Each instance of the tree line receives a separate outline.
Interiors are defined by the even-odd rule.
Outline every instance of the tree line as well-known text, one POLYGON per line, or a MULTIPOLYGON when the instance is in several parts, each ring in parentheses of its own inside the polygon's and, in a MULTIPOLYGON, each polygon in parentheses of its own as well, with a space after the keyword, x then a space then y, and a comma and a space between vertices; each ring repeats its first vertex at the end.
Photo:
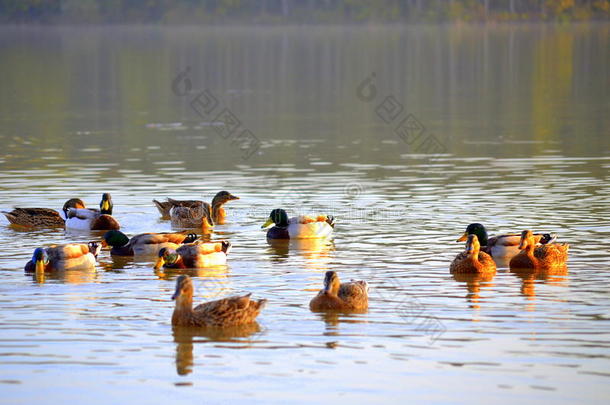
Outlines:
POLYGON ((486 21, 607 20, 610 14, 610 0, 378 0, 374 1, 366 0, 0 0, 0 22, 9 23, 220 23, 228 22, 273 23, 343 23, 398 22, 486 21))

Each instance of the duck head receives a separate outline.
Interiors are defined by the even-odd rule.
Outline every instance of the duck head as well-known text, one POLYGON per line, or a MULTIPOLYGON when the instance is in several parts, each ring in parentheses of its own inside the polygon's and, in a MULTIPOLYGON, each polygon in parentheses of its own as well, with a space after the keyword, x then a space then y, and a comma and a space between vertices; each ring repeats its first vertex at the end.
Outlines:
POLYGON ((32 257, 32 261, 35 265, 35 269, 36 273, 44 273, 46 267, 49 263, 49 258, 47 253, 45 249, 41 248, 37 248, 34 252, 32 257))
POLYGON ((480 250, 480 244, 477 235, 473 234, 469 234, 471 235, 468 235, 465 247, 465 252, 470 255, 477 256, 480 250))
POLYGON ((531 230, 523 230, 521 234, 520 244, 519 245, 519 249, 522 250, 527 249, 530 245, 535 247, 535 243, 533 234, 531 230))
POLYGON ((335 295, 338 293, 340 286, 340 279, 335 271, 327 271, 325 275, 324 284, 324 288, 323 290, 326 294, 335 295))
POLYGON ((225 204, 229 201, 233 200, 237 200, 240 198, 239 197, 232 195, 230 192, 226 191, 219 191, 214 197, 212 201, 212 206, 214 207, 225 204))
POLYGON ((174 249, 166 248, 164 247, 159 250, 158 254, 158 258, 153 269, 158 270, 162 269, 165 265, 171 265, 175 263, 179 260, 180 256, 174 249))
POLYGON ((280 227, 287 227, 289 224, 288 216, 285 210, 277 208, 271 211, 269 217, 266 221, 261 228, 266 228, 273 224, 280 227))
POLYGON ((104 234, 103 239, 101 243, 102 247, 112 246, 113 247, 121 247, 126 246, 129 242, 129 238, 125 234, 120 231, 116 230, 110 230, 104 234))
POLYGON ((113 207, 113 205, 111 197, 109 193, 104 193, 102 197, 102 199, 100 203, 100 210, 101 214, 103 214, 112 215, 113 207))
POLYGON ((480 245, 487 246, 488 237, 486 229, 482 224, 478 223, 473 223, 468 225, 464 233, 456 242, 461 242, 466 241, 469 235, 476 235, 480 244, 480 245))
POLYGON ((182 275, 177 278, 176 283, 175 291, 171 298, 178 303, 181 299, 183 297, 187 299, 193 296, 193 287, 192 282, 190 277, 186 275, 182 275))
POLYGON ((67 200, 63 206, 62 210, 64 214, 64 219, 69 217, 68 216, 68 212, 70 208, 77 208, 79 209, 86 208, 85 203, 80 199, 76 198, 72 198, 72 199, 67 200))

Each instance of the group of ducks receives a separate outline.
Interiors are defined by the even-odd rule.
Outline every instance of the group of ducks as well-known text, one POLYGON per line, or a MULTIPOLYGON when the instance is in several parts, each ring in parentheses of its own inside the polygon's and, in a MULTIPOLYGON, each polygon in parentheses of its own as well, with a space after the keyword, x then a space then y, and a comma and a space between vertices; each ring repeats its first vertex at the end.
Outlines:
POLYGON ((450 266, 450 272, 455 273, 496 273, 496 261, 508 262, 510 269, 521 270, 525 269, 534 270, 550 270, 565 267, 567 262, 569 245, 556 243, 556 235, 547 233, 543 234, 535 234, 530 230, 525 230, 520 234, 506 234, 494 237, 488 238, 487 232, 484 226, 478 223, 473 223, 468 226, 464 234, 457 241, 466 241, 466 249, 457 255, 450 266))
MULTIPOLYGON (((25 271, 43 277, 46 272, 93 268, 96 264, 97 258, 102 248, 109 248, 111 256, 156 256, 155 269, 170 268, 178 269, 203 268, 225 264, 231 245, 228 241, 211 242, 202 240, 196 233, 182 232, 148 233, 138 234, 130 238, 121 231, 119 222, 112 216, 113 206, 110 194, 104 193, 98 209, 87 208, 83 201, 75 198, 67 201, 60 212, 46 208, 16 208, 10 212, 3 212, 12 225, 30 228, 44 228, 63 227, 70 229, 106 231, 101 241, 84 244, 74 243, 35 249, 32 258, 25 266, 25 271)), ((251 300, 250 295, 236 296, 209 302, 193 307, 193 285, 190 277, 183 275, 177 278, 175 292, 171 298, 176 301, 171 323, 176 326, 203 326, 226 327, 254 322, 267 300, 251 300)), ((174 227, 201 229, 205 235, 216 225, 226 223, 225 203, 239 198, 226 191, 219 191, 210 204, 204 201, 167 199, 163 202, 153 200, 163 219, 169 219, 174 227)), ((325 215, 289 217, 284 209, 273 209, 262 228, 268 228, 267 239, 301 239, 324 238, 331 236, 335 226, 334 217, 325 215)), ((309 302, 313 311, 337 310, 342 311, 358 311, 368 309, 368 284, 363 281, 341 283, 337 274, 331 270, 325 274, 323 290, 309 302)))
MULTIPOLYGON (((156 256, 155 269, 170 268, 180 269, 203 268, 225 264, 232 243, 226 241, 211 242, 202 240, 197 234, 187 232, 143 233, 130 238, 120 231, 120 223, 112 216, 113 206, 110 194, 104 193, 98 209, 87 208, 82 200, 73 198, 67 201, 60 212, 45 208, 16 208, 10 212, 3 212, 11 224, 27 228, 60 227, 71 229, 107 231, 100 242, 74 243, 35 249, 32 258, 25 266, 25 270, 43 278, 46 272, 94 267, 101 248, 109 248, 112 256, 156 256)), ((566 264, 568 245, 555 243, 556 236, 549 234, 534 234, 530 231, 488 238, 486 228, 480 224, 470 224, 459 241, 466 241, 466 249, 453 260, 449 269, 454 273, 487 273, 496 271, 495 259, 510 260, 510 268, 549 269, 566 264)), ((171 323, 175 326, 226 327, 254 322, 266 303, 266 299, 252 300, 250 294, 225 298, 201 304, 193 308, 193 283, 189 276, 182 275, 177 278, 175 291, 171 299, 176 301, 171 323)), ((226 218, 225 203, 239 198, 226 191, 219 191, 210 203, 197 200, 176 200, 168 198, 165 202, 153 200, 163 219, 169 219, 174 227, 197 228, 207 233, 217 224, 225 224, 226 218)), ((368 309, 368 284, 364 281, 341 282, 336 272, 328 271, 325 275, 323 288, 310 302, 311 311, 364 311, 368 309)), ((333 234, 335 219, 327 215, 289 217, 284 209, 273 209, 262 228, 268 228, 267 239, 274 240, 328 238, 333 234)))

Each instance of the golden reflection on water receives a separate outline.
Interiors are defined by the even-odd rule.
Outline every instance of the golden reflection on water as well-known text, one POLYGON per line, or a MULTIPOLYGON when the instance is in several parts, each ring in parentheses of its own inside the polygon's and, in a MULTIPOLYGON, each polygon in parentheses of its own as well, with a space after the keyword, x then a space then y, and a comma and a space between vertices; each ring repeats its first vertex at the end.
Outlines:
MULTIPOLYGON (((233 343, 240 348, 247 348, 253 341, 246 339, 253 335, 261 332, 261 326, 256 322, 225 328, 214 328, 210 327, 204 328, 180 327, 173 326, 172 331, 173 337, 176 344, 176 371, 178 375, 188 375, 193 371, 193 367, 195 363, 194 354, 195 345, 199 346, 199 350, 205 352, 206 344, 210 342, 228 344, 233 343)), ((203 353, 199 357, 204 358, 203 353)))
POLYGON ((474 309, 480 309, 481 298, 480 293, 482 288, 486 290, 493 288, 496 284, 491 283, 496 275, 495 271, 494 273, 472 274, 457 273, 451 274, 454 280, 465 284, 467 291, 466 299, 471 305, 470 307, 474 309))
POLYGON ((161 28, 2 28, 0 108, 0 210, 18 206, 59 208, 68 197, 80 197, 95 207, 102 192, 112 192, 117 217, 126 234, 172 230, 150 201, 154 198, 198 199, 227 188, 242 198, 227 206, 227 224, 215 227, 211 236, 234 243, 226 268, 154 272, 152 258, 116 258, 102 251, 97 272, 52 273, 38 286, 22 270, 35 248, 56 243, 99 241, 104 233, 13 229, 0 217, 0 276, 0 371, 20 384, 2 384, 3 399, 17 403, 34 392, 52 402, 68 402, 84 391, 92 403, 109 393, 122 402, 141 402, 141 391, 170 402, 190 394, 218 403, 247 399, 267 403, 288 396, 310 402, 341 400, 345 402, 391 401, 408 396, 414 402, 425 402, 433 392, 437 402, 520 400, 530 396, 556 403, 596 401, 609 396, 607 354, 610 331, 607 315, 608 226, 610 123, 607 106, 609 25, 514 25, 508 26, 296 28, 251 29, 161 28), (482 222, 497 234, 528 228, 559 233, 559 241, 572 243, 568 273, 508 273, 503 264, 493 279, 448 275, 448 265, 462 247, 452 242, 471 222, 482 222), (169 321, 176 275, 193 275, 198 303, 244 290, 270 302, 259 318, 265 340, 257 330, 229 335, 172 331, 169 321), (192 67, 193 92, 209 87, 260 140, 262 148, 247 160, 171 90, 171 80, 187 65, 192 67), (259 226, 275 207, 334 214, 338 225, 331 243, 268 244, 259 226), (320 290, 324 271, 336 270, 342 279, 367 279, 373 291, 368 312, 360 314, 318 314, 309 312, 308 301, 320 290), (378 103, 391 94, 447 148, 434 159, 402 141, 376 114, 378 103), (379 99, 369 103, 356 98, 356 85, 375 71, 379 99), (429 340, 418 326, 425 318, 438 321, 441 331, 429 340), (166 388, 177 372, 190 378, 190 388, 166 388))

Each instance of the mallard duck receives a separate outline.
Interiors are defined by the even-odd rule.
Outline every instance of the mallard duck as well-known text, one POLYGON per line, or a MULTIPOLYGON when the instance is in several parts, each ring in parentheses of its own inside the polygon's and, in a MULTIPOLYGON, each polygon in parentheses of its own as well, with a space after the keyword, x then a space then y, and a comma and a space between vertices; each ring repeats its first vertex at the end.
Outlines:
POLYGON ((330 236, 333 231, 335 223, 334 217, 327 215, 319 215, 315 217, 305 215, 289 218, 285 210, 281 209, 272 210, 268 219, 261 228, 263 229, 268 227, 272 224, 276 224, 267 231, 267 238, 272 239, 295 239, 322 238, 330 236))
POLYGON ((313 311, 335 310, 340 311, 351 311, 366 310, 368 307, 368 285, 366 281, 354 281, 347 283, 341 283, 336 272, 332 271, 327 271, 324 280, 324 288, 310 302, 310 309, 313 311))
POLYGON ((110 194, 105 192, 100 203, 100 210, 85 208, 69 208, 67 212, 66 229, 89 230, 116 230, 120 229, 120 225, 116 219, 112 217, 113 206, 110 194))
MULTIPOLYGON (((508 260, 519 253, 520 234, 505 234, 492 237, 488 237, 486 229, 482 224, 478 223, 469 224, 463 235, 456 242, 466 241, 468 235, 474 234, 477 235, 482 251, 490 255, 494 258, 508 260)), ((551 243, 555 241, 557 237, 554 233, 534 234, 536 243, 545 244, 551 243)))
POLYGON ((55 245, 48 248, 36 248, 31 259, 25 266, 24 270, 27 272, 41 273, 60 270, 83 269, 91 268, 95 266, 97 256, 100 252, 101 246, 95 242, 91 242, 87 244, 77 244, 55 245))
MULTIPOLYGON (((240 199, 236 196, 227 191, 220 191, 213 198, 210 211, 213 223, 221 225, 225 223, 226 217, 226 212, 223 206, 230 201, 240 199)), ((168 197, 166 202, 161 202, 153 199, 153 202, 161 214, 163 219, 172 219, 171 210, 175 207, 187 207, 191 208, 199 206, 203 204, 203 201, 195 200, 175 200, 168 197)))
POLYGON ((250 294, 242 296, 234 296, 204 303, 192 308, 193 294, 193 285, 189 276, 182 275, 177 278, 175 291, 171 299, 176 301, 172 319, 172 326, 179 326, 204 327, 208 326, 217 327, 229 327, 254 322, 256 318, 266 303, 265 299, 257 300, 250 300, 250 294))
POLYGON ((110 230, 103 235, 102 247, 111 246, 111 255, 122 256, 147 255, 157 255, 161 248, 177 249, 182 243, 192 243, 198 239, 198 235, 191 233, 146 233, 138 234, 129 239, 125 234, 118 230, 110 230))
POLYGON ((523 269, 549 269, 557 267, 565 266, 568 256, 569 244, 558 244, 554 243, 536 246, 536 236, 529 230, 524 230, 521 235, 519 247, 521 252, 510 260, 510 268, 523 269))
POLYGON ((81 199, 73 198, 65 202, 62 209, 63 216, 56 210, 44 208, 16 208, 9 212, 3 211, 2 212, 11 224, 25 227, 38 228, 45 228, 64 227, 68 209, 73 208, 86 208, 84 203, 81 199))
POLYGON ((451 264, 450 269, 451 273, 473 273, 496 272, 496 264, 490 255, 484 252, 480 251, 480 246, 477 235, 472 234, 467 236, 467 239, 465 251, 457 255, 451 264))
POLYGON ((213 266, 226 264, 226 257, 231 247, 231 243, 227 241, 211 242, 184 244, 176 249, 166 248, 161 248, 158 253, 158 259, 153 269, 158 270, 164 267, 169 268, 203 268, 213 266))
POLYGON ((204 233, 209 233, 213 227, 214 223, 211 214, 212 210, 210 204, 204 202, 201 204, 190 207, 182 206, 175 206, 171 208, 170 213, 172 227, 177 228, 201 228, 204 233))

